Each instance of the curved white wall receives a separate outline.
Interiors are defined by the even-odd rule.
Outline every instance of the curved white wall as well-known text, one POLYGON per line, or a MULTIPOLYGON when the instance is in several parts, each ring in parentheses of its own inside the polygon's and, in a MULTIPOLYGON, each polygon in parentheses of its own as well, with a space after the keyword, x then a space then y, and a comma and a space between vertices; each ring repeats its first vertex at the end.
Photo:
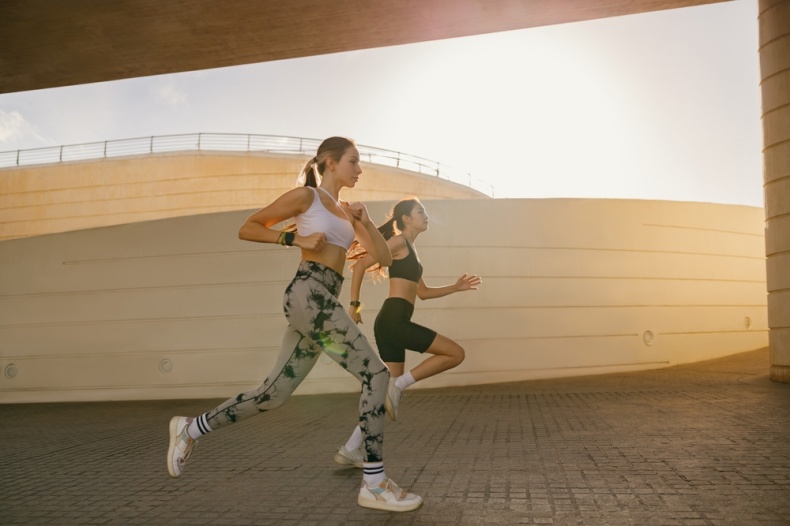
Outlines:
MULTIPOLYGON (((467 359, 459 368, 421 383, 422 388, 653 368, 717 357, 768 345, 762 208, 710 204, 622 200, 471 200, 426 201, 433 225, 417 242, 429 285, 449 283, 464 271, 484 276, 482 289, 417 304, 415 319, 459 341, 467 350, 467 359)), ((236 231, 249 212, 227 212, 132 224, 0 242, 0 402, 225 397, 259 384, 273 363, 285 323, 281 310, 281 295, 298 262, 297 250, 238 241, 236 231)), ((324 357, 297 393, 356 391, 356 381, 324 357)), ((372 338, 372 322, 386 292, 386 284, 366 283, 363 291, 365 331, 372 338)), ((368 203, 373 217, 382 221, 392 202, 368 203)), ((420 358, 410 352, 410 365, 420 358)))

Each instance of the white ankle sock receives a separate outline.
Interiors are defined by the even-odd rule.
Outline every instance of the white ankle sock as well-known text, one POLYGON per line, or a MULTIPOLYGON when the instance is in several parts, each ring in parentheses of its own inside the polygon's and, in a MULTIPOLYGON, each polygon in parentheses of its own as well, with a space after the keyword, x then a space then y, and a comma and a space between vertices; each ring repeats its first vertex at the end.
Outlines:
POLYGON ((348 440, 344 447, 348 451, 353 451, 357 449, 362 446, 363 437, 362 432, 360 426, 357 426, 354 430, 351 436, 348 440))
POLYGON ((410 370, 404 374, 395 379, 395 386, 402 390, 403 390, 417 382, 413 377, 410 370))
POLYGON ((383 461, 379 462, 363 462, 363 480, 368 487, 374 487, 380 485, 386 478, 383 465, 383 461))

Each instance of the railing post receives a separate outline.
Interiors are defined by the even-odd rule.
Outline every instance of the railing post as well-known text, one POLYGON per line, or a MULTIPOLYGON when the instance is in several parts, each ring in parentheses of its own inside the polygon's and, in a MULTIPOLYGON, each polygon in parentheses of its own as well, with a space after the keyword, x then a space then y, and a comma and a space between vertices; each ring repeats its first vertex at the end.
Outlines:
POLYGON ((17 167, 18 165, 19 167, 20 157, 21 150, 17 150, 16 163, 17 167))
POLYGON ((152 154, 153 152, 153 146, 154 136, 151 136, 149 144, 149 153, 152 154))
POLYGON ((104 141, 104 145, 103 158, 106 158, 107 156, 107 142, 109 141, 104 141))
POLYGON ((63 145, 61 145, 59 149, 59 162, 62 162, 63 158, 63 145))
POLYGON ((198 133, 198 142, 197 147, 198 145, 198 151, 202 150, 201 149, 201 147, 202 133, 198 133))

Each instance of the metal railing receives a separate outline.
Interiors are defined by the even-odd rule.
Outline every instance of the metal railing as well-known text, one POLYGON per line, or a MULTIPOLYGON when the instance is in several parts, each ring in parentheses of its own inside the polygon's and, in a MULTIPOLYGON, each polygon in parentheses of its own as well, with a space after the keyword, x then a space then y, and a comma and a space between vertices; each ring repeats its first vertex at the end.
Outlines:
MULTIPOLYGON (((316 151, 322 140, 283 136, 248 134, 209 133, 166 135, 20 150, 0 152, 0 168, 17 167, 44 164, 185 151, 217 151, 258 152, 300 155, 311 155, 316 151)), ((494 193, 493 186, 462 171, 435 161, 400 152, 361 145, 357 145, 363 160, 373 164, 389 166, 436 177, 467 186, 492 197, 494 193)))

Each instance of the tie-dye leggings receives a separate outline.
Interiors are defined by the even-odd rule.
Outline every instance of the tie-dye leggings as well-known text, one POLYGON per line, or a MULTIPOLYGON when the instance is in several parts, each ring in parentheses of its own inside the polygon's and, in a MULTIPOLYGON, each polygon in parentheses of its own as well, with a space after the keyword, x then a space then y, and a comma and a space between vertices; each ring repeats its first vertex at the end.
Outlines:
POLYGON ((337 298, 344 278, 330 267, 311 261, 302 261, 293 280, 286 289, 284 297, 284 309, 289 325, 273 370, 256 390, 239 394, 199 418, 206 420, 212 430, 283 405, 310 371, 323 351, 361 382, 362 390, 359 405, 359 423, 365 437, 364 443, 369 463, 382 461, 383 433, 385 408, 384 403, 389 376, 388 370, 337 298))

